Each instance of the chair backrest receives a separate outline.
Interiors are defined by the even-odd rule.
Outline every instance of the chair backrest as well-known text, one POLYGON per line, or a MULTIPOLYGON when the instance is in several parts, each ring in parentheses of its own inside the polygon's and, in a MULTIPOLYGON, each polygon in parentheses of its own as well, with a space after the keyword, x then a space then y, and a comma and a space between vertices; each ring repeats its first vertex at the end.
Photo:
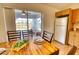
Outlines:
POLYGON ((45 31, 43 31, 43 37, 42 38, 47 41, 51 43, 53 36, 53 34, 49 32, 45 31))
POLYGON ((21 39, 21 31, 17 30, 19 31, 7 31, 8 37, 9 42, 10 41, 13 40, 21 39))
POLYGON ((22 30, 22 34, 23 38, 24 39, 29 37, 28 31, 26 30, 22 30))

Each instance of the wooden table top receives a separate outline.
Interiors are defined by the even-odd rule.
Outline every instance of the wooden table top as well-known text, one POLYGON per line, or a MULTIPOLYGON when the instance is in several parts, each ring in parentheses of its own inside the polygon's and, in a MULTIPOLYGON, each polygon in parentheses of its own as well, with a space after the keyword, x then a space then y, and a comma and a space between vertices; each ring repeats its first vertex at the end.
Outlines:
MULTIPOLYGON (((9 51, 7 55, 49 55, 54 54, 54 55, 59 53, 59 50, 57 48, 46 41, 45 41, 40 45, 35 44, 33 41, 30 41, 29 44, 18 52, 12 51, 10 47, 8 50, 9 51)), ((13 43, 12 42, 12 44, 13 44, 13 43)))

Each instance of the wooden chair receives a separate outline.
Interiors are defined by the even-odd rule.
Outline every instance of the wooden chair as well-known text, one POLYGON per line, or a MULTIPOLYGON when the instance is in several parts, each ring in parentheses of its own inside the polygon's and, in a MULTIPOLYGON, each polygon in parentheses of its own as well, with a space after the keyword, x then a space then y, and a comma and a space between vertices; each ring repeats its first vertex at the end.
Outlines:
POLYGON ((51 33, 46 31, 43 31, 43 37, 42 38, 47 41, 51 43, 52 39, 54 34, 51 33))
POLYGON ((21 39, 21 31, 17 30, 19 31, 7 31, 8 36, 8 40, 11 41, 13 40, 14 41, 18 39, 21 39))
POLYGON ((75 53, 77 49, 77 47, 76 46, 72 46, 72 47, 69 51, 67 55, 75 55, 75 53))
POLYGON ((26 30, 22 30, 22 33, 23 39, 27 39, 29 36, 28 31, 26 30))
POLYGON ((41 32, 37 32, 36 35, 37 36, 41 36, 41 32))

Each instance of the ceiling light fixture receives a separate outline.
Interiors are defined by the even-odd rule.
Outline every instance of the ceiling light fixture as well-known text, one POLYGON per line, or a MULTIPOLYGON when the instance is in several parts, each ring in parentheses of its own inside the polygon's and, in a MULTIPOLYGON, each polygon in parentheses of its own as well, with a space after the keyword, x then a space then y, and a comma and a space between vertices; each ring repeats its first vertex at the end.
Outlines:
POLYGON ((23 9, 22 14, 22 15, 26 15, 26 13, 23 9))

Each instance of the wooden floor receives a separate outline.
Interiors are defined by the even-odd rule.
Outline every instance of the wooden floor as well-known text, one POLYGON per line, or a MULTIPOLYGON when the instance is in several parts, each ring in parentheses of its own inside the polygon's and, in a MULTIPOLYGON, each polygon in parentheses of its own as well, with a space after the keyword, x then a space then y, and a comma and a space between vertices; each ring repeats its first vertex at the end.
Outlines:
POLYGON ((33 42, 34 41, 29 41, 29 44, 18 52, 14 51, 11 50, 11 45, 15 43, 13 42, 11 42, 11 43, 7 45, 5 43, 5 47, 4 45, 2 46, 7 48, 7 52, 6 50, 8 56, 9 55, 47 55, 54 54, 58 54, 59 50, 53 45, 52 45, 49 43, 45 41, 44 41, 42 45, 38 45, 33 42))

